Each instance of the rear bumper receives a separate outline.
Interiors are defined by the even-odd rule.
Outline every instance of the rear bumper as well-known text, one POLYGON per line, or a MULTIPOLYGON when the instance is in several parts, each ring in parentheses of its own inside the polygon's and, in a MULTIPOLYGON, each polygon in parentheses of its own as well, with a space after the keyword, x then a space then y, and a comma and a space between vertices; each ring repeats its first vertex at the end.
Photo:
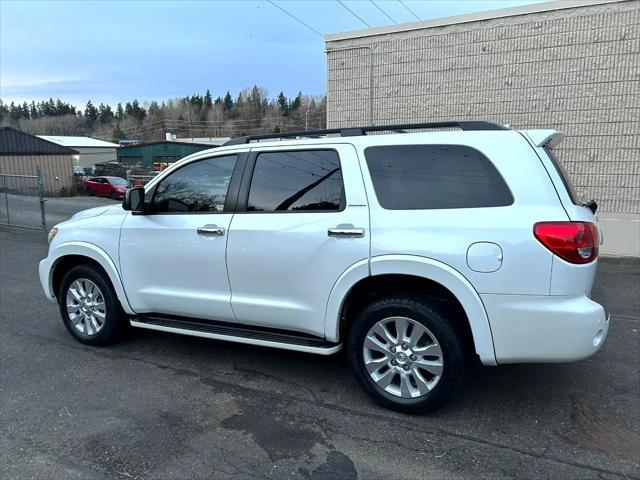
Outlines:
POLYGON ((609 328, 609 318, 602 306, 585 296, 550 296, 481 294, 488 315, 493 337, 496 359, 499 364, 512 363, 545 363, 570 362, 586 358, 598 351, 604 342, 609 328))

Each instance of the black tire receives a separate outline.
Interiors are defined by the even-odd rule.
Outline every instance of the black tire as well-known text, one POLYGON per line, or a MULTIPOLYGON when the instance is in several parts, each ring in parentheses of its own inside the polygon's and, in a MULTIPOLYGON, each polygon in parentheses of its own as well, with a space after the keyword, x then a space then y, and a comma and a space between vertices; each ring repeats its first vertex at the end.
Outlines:
POLYGON ((395 295, 382 298, 373 302, 363 309, 355 319, 348 334, 347 353, 350 366, 362 388, 374 400, 386 408, 407 413, 424 413, 434 411, 450 400, 463 384, 466 361, 463 338, 443 308, 436 302, 416 296, 395 295), (406 317, 423 325, 436 337, 442 352, 443 371, 434 388, 427 393, 417 398, 402 398, 386 391, 376 383, 366 370, 363 349, 364 342, 369 331, 377 322, 390 317, 406 317))
POLYGON ((98 346, 108 345, 119 339, 128 327, 128 318, 123 310, 111 283, 109 279, 102 269, 88 264, 74 267, 67 272, 62 280, 57 297, 61 315, 66 328, 76 340, 84 344, 98 346), (68 290, 74 281, 83 278, 87 279, 94 283, 100 290, 104 299, 104 305, 106 312, 104 323, 99 331, 91 336, 79 331, 69 317, 67 310, 66 300, 68 290))
POLYGON ((93 190, 89 188, 88 187, 85 191, 88 196, 94 196, 93 190))
POLYGON ((117 200, 117 195, 115 191, 112 191, 110 195, 110 198, 113 200, 117 200))

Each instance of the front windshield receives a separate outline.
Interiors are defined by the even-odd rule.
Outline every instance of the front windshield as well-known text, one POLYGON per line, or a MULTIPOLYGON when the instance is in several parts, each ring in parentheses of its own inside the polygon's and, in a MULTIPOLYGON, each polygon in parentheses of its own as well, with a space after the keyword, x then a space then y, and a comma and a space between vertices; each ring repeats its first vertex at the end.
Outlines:
POLYGON ((108 178, 109 182, 113 185, 120 186, 127 186, 127 181, 121 178, 108 178))

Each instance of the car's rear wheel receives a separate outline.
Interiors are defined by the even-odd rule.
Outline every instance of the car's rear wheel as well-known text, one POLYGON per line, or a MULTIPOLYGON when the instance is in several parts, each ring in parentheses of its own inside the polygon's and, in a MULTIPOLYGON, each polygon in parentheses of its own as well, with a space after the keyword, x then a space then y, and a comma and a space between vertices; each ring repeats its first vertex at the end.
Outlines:
POLYGON ((92 189, 91 188, 87 188, 86 190, 85 188, 85 193, 89 196, 94 196, 94 193, 92 189))
POLYGON ((429 412, 438 408, 448 401, 462 385, 464 376, 465 358, 462 339, 445 310, 433 303, 419 297, 391 296, 371 303, 354 320, 348 339, 348 353, 350 364, 361 386, 375 401, 388 408, 409 413, 429 412))
POLYGON ((57 297, 64 324, 70 333, 80 342, 91 345, 105 345, 113 342, 118 339, 127 326, 127 319, 109 279, 101 269, 92 265, 81 265, 72 268, 63 277, 57 297))

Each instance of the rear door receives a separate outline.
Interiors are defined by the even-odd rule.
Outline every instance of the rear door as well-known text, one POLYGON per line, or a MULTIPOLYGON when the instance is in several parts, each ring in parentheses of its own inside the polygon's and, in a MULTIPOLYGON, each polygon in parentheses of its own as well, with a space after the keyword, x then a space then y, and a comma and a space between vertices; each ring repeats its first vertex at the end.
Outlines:
POLYGON ((240 190, 237 212, 230 225, 227 252, 227 260, 234 312, 241 323, 299 331, 324 337, 324 316, 330 292, 340 275, 351 266, 369 257, 369 221, 367 200, 355 150, 350 144, 310 146, 288 148, 258 147, 252 149, 240 190))

